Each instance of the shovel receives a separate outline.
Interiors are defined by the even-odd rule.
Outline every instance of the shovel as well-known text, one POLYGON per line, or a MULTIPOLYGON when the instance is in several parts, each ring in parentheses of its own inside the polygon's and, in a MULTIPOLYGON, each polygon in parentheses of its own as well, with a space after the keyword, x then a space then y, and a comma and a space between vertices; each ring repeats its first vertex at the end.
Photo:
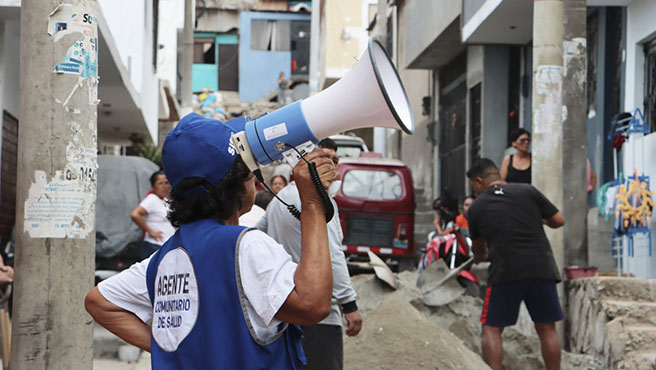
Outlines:
MULTIPOLYGON (((461 287, 456 280, 450 279, 473 263, 473 257, 457 267, 456 269, 450 270, 442 260, 436 261, 426 270, 429 274, 427 278, 437 282, 430 284, 427 282, 421 282, 418 279, 418 286, 423 296, 424 304, 428 306, 441 306, 449 303, 464 294, 465 288, 461 287), (433 267, 434 264, 438 266, 433 267), (442 288, 438 290, 441 286, 442 288)), ((420 279, 424 281, 427 279, 420 279)))
POLYGON ((374 270, 375 274, 378 278, 386 283, 395 290, 398 288, 398 283, 392 271, 383 260, 378 257, 374 252, 368 251, 368 255, 370 260, 369 264, 374 270))

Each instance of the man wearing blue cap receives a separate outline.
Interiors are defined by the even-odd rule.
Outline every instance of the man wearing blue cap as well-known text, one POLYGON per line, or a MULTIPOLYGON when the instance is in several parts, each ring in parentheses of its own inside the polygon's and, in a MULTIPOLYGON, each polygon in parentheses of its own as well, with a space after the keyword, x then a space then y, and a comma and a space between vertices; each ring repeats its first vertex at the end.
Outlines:
MULTIPOLYGON (((320 321, 330 313, 332 278, 324 205, 312 182, 307 166, 303 160, 293 170, 301 197, 302 257, 296 265, 282 247, 262 232, 238 226, 238 217, 251 209, 255 194, 254 177, 237 153, 230 139, 232 134, 243 129, 243 118, 224 123, 192 114, 183 118, 175 129, 167 135, 163 148, 164 170, 172 186, 170 221, 180 229, 149 259, 103 282, 89 292, 85 301, 87 309, 97 322, 128 342, 151 352, 153 369, 297 369, 305 360, 300 343, 301 333, 296 324, 310 325, 320 321), (151 327, 144 323, 152 319, 151 327)), ((308 155, 306 159, 315 163, 322 180, 331 181, 338 177, 326 152, 319 150, 308 155)))

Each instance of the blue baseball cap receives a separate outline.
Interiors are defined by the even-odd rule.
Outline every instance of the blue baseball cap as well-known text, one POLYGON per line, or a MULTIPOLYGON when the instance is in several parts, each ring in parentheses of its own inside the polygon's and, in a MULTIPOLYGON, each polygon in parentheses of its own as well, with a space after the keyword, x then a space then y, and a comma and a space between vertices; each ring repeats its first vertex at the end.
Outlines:
POLYGON ((162 149, 162 158, 163 168, 169 182, 174 190, 183 179, 196 177, 202 178, 215 185, 227 174, 233 165, 238 155, 237 151, 231 140, 232 134, 243 130, 247 117, 242 117, 223 122, 191 113, 182 118, 174 129, 167 134, 162 149))

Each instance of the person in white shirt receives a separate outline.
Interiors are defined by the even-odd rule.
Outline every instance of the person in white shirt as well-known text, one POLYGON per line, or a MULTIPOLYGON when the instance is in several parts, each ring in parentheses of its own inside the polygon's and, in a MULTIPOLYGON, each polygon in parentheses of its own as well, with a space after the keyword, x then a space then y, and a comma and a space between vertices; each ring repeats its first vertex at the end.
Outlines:
MULTIPOLYGON (((285 362, 284 368, 297 368, 297 361, 303 362, 299 333, 294 324, 310 325, 322 320, 329 314, 332 279, 324 205, 315 188, 305 161, 296 166, 294 172, 301 195, 303 232, 302 241, 303 256, 297 265, 278 243, 260 231, 237 226, 239 217, 251 209, 255 196, 254 177, 229 142, 232 133, 243 130, 244 121, 237 127, 192 114, 181 120, 165 141, 163 153, 164 167, 173 187, 170 219, 174 225, 181 225, 172 238, 148 259, 102 282, 88 293, 85 302, 86 309, 97 322, 127 342, 152 353, 153 363, 166 367, 179 365, 179 369, 214 368, 262 368, 268 360, 285 362), (193 307, 174 308, 184 325, 161 325, 162 311, 155 303, 164 294, 184 294, 193 307), (188 273, 179 291, 170 284, 163 288, 157 285, 158 278, 177 277, 168 273, 171 268, 184 268, 188 273), (206 258, 213 255, 224 256, 216 259, 206 258), (229 360, 233 365, 218 365, 229 360), (147 323, 152 318, 153 326, 147 323)), ((329 182, 340 177, 324 150, 307 154, 307 160, 315 163, 319 176, 329 182)))
POLYGON ((136 208, 131 211, 130 216, 134 223, 144 231, 144 241, 140 251, 140 255, 141 259, 145 259, 157 250, 175 233, 175 229, 167 218, 167 215, 169 211, 168 200, 170 189, 170 185, 164 172, 158 171, 151 175, 150 179, 152 190, 136 208))
MULTIPOLYGON (((336 202, 331 198, 335 212, 333 218, 327 224, 333 279, 333 289, 330 315, 318 324, 309 326, 302 326, 304 333, 303 346, 308 362, 304 369, 309 370, 341 370, 343 366, 343 350, 342 313, 346 321, 346 328, 345 332, 347 336, 356 336, 360 332, 362 324, 362 318, 356 303, 356 293, 352 286, 344 254, 341 248, 343 236, 336 202)), ((265 232, 284 247, 295 262, 301 259, 301 242, 302 238, 301 223, 288 210, 286 206, 278 199, 273 199, 266 209, 266 214, 255 226, 265 232)), ((299 189, 294 181, 278 192, 277 196, 288 204, 293 204, 296 208, 301 209, 299 189)), ((336 152, 337 146, 333 140, 327 138, 318 142, 318 147, 329 151, 333 165, 336 170, 339 159, 336 152)))

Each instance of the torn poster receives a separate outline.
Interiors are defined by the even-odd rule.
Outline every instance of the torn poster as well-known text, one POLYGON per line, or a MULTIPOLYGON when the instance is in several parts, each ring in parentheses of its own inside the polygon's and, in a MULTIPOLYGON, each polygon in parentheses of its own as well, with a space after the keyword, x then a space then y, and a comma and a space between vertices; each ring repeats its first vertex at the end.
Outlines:
POLYGON ((95 226, 95 209, 97 170, 96 140, 95 135, 87 135, 92 130, 94 122, 89 122, 87 129, 75 122, 69 122, 70 128, 73 134, 72 139, 66 147, 67 164, 63 170, 57 170, 51 179, 45 171, 39 170, 35 171, 33 181, 30 185, 27 198, 24 204, 24 230, 33 238, 86 238, 93 230, 95 226))
POLYGON ((76 4, 61 4, 49 15, 48 32, 53 37, 54 43, 69 35, 74 35, 72 44, 69 48, 65 56, 54 68, 54 72, 59 73, 75 74, 79 75, 83 78, 96 78, 98 75, 98 42, 97 19, 95 16, 85 12, 83 6, 76 4))

